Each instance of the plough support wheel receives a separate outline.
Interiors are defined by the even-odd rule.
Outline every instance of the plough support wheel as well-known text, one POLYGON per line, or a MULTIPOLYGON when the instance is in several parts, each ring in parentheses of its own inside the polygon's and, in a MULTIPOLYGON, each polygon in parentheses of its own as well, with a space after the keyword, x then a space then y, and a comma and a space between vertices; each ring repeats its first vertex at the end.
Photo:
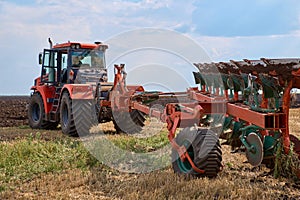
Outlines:
POLYGON ((172 164, 173 168, 176 173, 185 175, 186 176, 199 177, 204 176, 212 178, 212 177, 216 177, 218 172, 220 171, 222 158, 222 153, 220 144, 217 135, 213 132, 206 129, 186 128, 179 133, 175 139, 177 144, 181 146, 185 146, 189 155, 197 168, 205 171, 201 174, 193 170, 192 166, 186 158, 183 162, 178 153, 174 148, 172 151, 172 164))

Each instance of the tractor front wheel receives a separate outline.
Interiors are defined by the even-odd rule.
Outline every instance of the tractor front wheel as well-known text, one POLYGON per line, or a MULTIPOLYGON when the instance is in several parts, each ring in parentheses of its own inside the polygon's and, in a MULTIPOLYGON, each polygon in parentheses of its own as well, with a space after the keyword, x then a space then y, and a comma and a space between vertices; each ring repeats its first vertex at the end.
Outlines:
POLYGON ((30 101, 28 107, 28 118, 29 126, 34 129, 53 129, 57 128, 58 124, 57 122, 50 122, 45 120, 45 110, 43 100, 40 94, 39 93, 35 93, 31 96, 30 101))
POLYGON ((62 130, 63 133, 70 136, 78 136, 75 125, 73 117, 72 108, 72 101, 68 93, 64 92, 61 99, 60 110, 60 122, 62 130))
POLYGON ((222 154, 221 148, 218 137, 214 132, 207 129, 185 128, 179 133, 175 139, 177 144, 180 146, 184 145, 187 150, 187 152, 197 168, 205 171, 201 174, 195 171, 187 159, 182 161, 178 153, 174 148, 172 151, 172 166, 175 173, 181 174, 190 177, 190 176, 195 177, 201 177, 205 176, 211 178, 216 177, 221 168, 222 154))

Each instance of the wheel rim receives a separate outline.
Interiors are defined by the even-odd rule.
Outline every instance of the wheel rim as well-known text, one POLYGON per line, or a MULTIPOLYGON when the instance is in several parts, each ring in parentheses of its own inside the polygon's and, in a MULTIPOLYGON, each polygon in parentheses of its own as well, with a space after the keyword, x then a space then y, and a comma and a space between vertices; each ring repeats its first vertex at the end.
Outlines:
POLYGON ((32 107, 32 120, 35 122, 39 121, 40 119, 41 112, 39 104, 35 103, 32 107))
MULTIPOLYGON (((192 169, 192 167, 188 160, 189 159, 185 159, 184 161, 181 160, 179 155, 178 154, 178 159, 176 161, 179 168, 181 172, 186 173, 190 172, 192 169)), ((183 143, 183 145, 187 148, 188 148, 187 150, 188 154, 193 161, 194 159, 194 153, 193 148, 190 142, 186 140, 183 143)))
POLYGON ((69 120, 69 116, 68 107, 65 103, 62 108, 62 121, 64 126, 67 126, 69 120))

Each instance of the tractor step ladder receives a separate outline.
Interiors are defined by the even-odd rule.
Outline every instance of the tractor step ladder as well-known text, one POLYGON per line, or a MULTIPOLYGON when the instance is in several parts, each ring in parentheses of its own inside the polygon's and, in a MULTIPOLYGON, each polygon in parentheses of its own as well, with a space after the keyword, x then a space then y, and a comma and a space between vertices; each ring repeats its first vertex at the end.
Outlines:
POLYGON ((61 89, 62 89, 61 87, 57 87, 55 92, 55 96, 54 96, 52 108, 50 112, 50 121, 53 122, 57 122, 59 111, 59 104, 61 89))

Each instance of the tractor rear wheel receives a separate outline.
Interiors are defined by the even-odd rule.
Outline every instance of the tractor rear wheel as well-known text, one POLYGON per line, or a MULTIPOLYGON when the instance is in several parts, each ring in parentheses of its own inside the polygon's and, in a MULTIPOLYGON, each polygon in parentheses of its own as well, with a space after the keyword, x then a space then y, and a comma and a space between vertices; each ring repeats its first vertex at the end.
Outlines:
POLYGON ((141 131, 145 121, 145 114, 137 110, 133 110, 130 112, 126 112, 122 111, 118 112, 118 111, 113 112, 113 122, 117 133, 121 133, 121 132, 129 134, 137 133, 141 131))
POLYGON ((203 177, 203 176, 211 178, 216 177, 221 168, 222 154, 221 148, 218 137, 214 132, 207 129, 185 128, 179 133, 175 139, 178 145, 184 145, 190 157, 194 163, 197 168, 206 171, 202 174, 196 172, 192 167, 188 160, 182 161, 179 156, 178 152, 174 149, 172 149, 172 166, 175 173, 189 177, 203 177))
POLYGON ((35 93, 31 96, 30 101, 28 107, 28 118, 29 126, 34 129, 53 129, 57 128, 58 124, 58 122, 50 122, 45 120, 45 110, 43 100, 40 94, 39 93, 35 93))
POLYGON ((72 136, 84 136, 88 134, 90 129, 93 125, 97 125, 98 122, 97 119, 95 107, 93 100, 87 99, 71 99, 68 93, 66 91, 62 96, 60 108, 60 117, 62 132, 67 135, 72 136))

